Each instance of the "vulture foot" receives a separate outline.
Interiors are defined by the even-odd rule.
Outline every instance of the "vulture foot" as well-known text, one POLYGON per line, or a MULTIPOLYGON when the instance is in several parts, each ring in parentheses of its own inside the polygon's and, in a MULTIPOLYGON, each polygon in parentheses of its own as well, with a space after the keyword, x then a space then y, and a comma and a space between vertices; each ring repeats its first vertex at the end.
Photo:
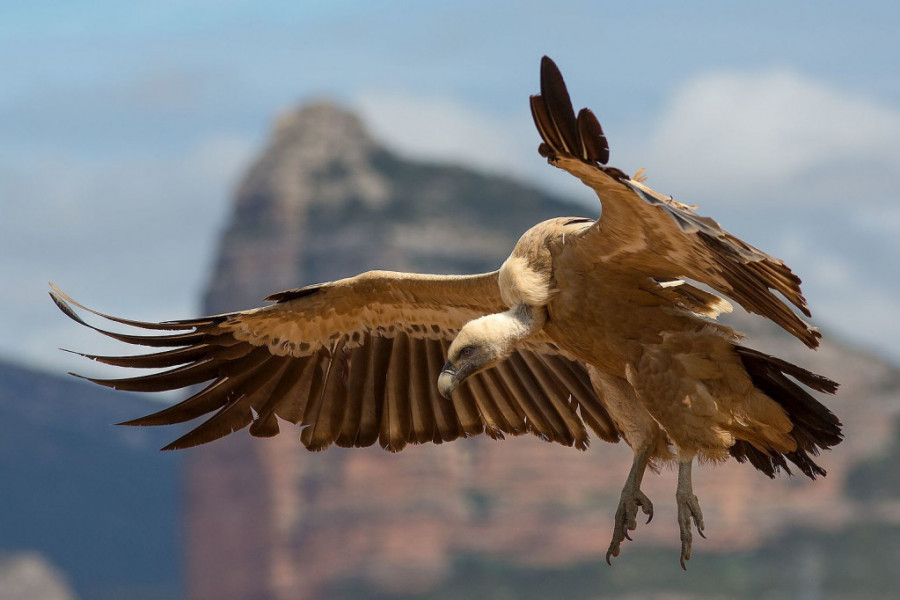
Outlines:
POLYGON ((617 557, 620 552, 620 546, 623 541, 632 539, 627 532, 636 530, 638 509, 648 516, 647 523, 653 519, 653 505, 647 496, 636 486, 629 481, 623 490, 616 513, 612 540, 606 555, 606 562, 611 565, 611 557, 617 557))
POLYGON ((698 498, 693 492, 691 480, 691 462, 680 462, 679 466, 678 485, 676 495, 676 501, 678 509, 678 520, 680 531, 681 547, 680 566, 686 571, 686 561, 691 558, 692 540, 692 525, 696 527, 699 535, 705 539, 703 518, 698 498))

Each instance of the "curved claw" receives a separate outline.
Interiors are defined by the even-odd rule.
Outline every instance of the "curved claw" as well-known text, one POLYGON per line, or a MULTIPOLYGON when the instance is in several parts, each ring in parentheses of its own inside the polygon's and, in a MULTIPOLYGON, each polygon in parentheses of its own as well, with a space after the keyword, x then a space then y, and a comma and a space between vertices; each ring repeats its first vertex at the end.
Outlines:
POLYGON ((692 539, 692 524, 696 528, 699 535, 705 539, 703 518, 698 499, 695 495, 683 496, 679 494, 676 498, 678 506, 678 519, 682 544, 681 551, 680 562, 682 569, 686 571, 686 561, 691 559, 692 539))
POLYGON ((629 532, 637 529, 637 517, 639 509, 649 516, 647 522, 651 521, 653 514, 653 506, 649 498, 638 489, 631 486, 626 486, 622 493, 619 505, 616 512, 613 535, 606 557, 607 564, 611 564, 611 558, 619 555, 622 541, 634 541, 629 532))

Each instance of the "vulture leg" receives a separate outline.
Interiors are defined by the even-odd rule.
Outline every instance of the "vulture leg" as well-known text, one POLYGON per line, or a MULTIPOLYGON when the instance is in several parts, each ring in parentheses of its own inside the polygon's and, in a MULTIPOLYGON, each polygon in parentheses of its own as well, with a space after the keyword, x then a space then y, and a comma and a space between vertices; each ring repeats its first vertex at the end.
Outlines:
POLYGON ((621 543, 625 540, 631 540, 628 532, 636 529, 637 525, 636 519, 639 507, 648 517, 647 524, 653 519, 653 507, 651 501, 639 488, 650 457, 651 447, 648 446, 635 452, 634 460, 620 498, 620 502, 616 511, 613 535, 606 557, 607 564, 611 564, 610 559, 619 555, 621 543))
POLYGON ((691 474, 693 455, 686 456, 680 454, 679 459, 678 481, 676 495, 676 500, 678 511, 678 521, 680 529, 680 537, 682 545, 680 561, 682 569, 686 570, 685 562, 691 558, 692 536, 692 522, 701 537, 705 537, 703 532, 704 526, 702 513, 697 496, 693 492, 691 474))

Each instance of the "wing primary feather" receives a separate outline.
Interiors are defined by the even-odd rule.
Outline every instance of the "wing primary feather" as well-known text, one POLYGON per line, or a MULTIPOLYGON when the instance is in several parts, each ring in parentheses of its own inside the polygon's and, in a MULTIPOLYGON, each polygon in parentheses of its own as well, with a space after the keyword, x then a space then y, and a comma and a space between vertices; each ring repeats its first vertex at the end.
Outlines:
POLYGON ((527 351, 521 351, 521 356, 531 371, 546 397, 562 420, 568 432, 567 440, 570 436, 576 448, 582 450, 586 450, 589 444, 589 438, 583 422, 576 412, 574 407, 570 400, 570 393, 550 371, 545 365, 534 353, 527 351))
POLYGON ((170 425, 187 421, 217 410, 226 404, 231 394, 241 386, 250 375, 264 362, 271 356, 265 352, 254 352, 244 359, 230 366, 231 373, 224 375, 199 392, 180 402, 150 415, 121 423, 119 425, 142 426, 170 425))
POLYGON ((541 95, 547 108, 552 123, 563 145, 562 149, 568 154, 574 156, 580 156, 580 144, 578 140, 577 125, 574 110, 562 75, 555 63, 549 57, 543 56, 541 63, 541 95))
POLYGON ((89 308, 78 302, 63 292, 51 282, 52 291, 50 295, 54 302, 61 311, 80 324, 91 327, 76 314, 69 304, 73 305, 102 318, 117 323, 144 329, 159 330, 180 330, 193 329, 207 325, 213 324, 218 320, 222 320, 225 316, 214 318, 204 318, 198 319, 157 323, 126 319, 109 315, 89 308))
POLYGON ((382 448, 391 452, 398 452, 405 448, 410 434, 411 419, 409 407, 409 337, 404 333, 398 333, 394 339, 393 348, 387 373, 387 381, 379 442, 382 448))
POLYGON ((232 390, 237 383, 233 378, 223 378, 213 382, 201 391, 178 403, 146 416, 140 418, 118 423, 118 425, 131 426, 153 426, 170 425, 185 422, 219 409, 227 403, 225 396, 232 390))
POLYGON ((569 391, 580 408, 582 418, 601 439, 613 443, 619 440, 618 431, 592 386, 588 375, 581 366, 565 358, 558 356, 548 356, 539 354, 537 355, 569 391))
POLYGON ((74 376, 85 379, 102 386, 118 390, 145 392, 154 392, 174 390, 217 378, 224 363, 214 358, 205 358, 195 363, 158 373, 130 378, 110 379, 103 379, 86 377, 73 373, 74 376))
POLYGON ((336 443, 340 447, 352 447, 356 445, 360 429, 363 396, 372 345, 371 339, 367 339, 359 346, 353 349, 350 358, 349 370, 347 378, 347 394, 345 410, 336 443))
POLYGON ((536 127, 542 139, 552 152, 553 154, 557 155, 564 152, 562 143, 556 131, 543 98, 539 95, 534 95, 530 97, 530 104, 532 116, 536 127))
POLYGON ((310 451, 321 451, 331 445, 336 439, 340 422, 343 417, 343 407, 346 394, 347 355, 343 352, 343 340, 336 342, 328 353, 330 359, 327 363, 320 388, 312 395, 302 421, 301 443, 310 451))
POLYGON ((467 384, 469 382, 464 382, 451 393, 451 397, 461 429, 466 437, 471 437, 479 434, 484 431, 484 424, 482 420, 471 389, 467 384))
POLYGON ((453 402, 440 396, 436 386, 436 380, 441 370, 446 349, 443 340, 430 339, 426 341, 428 369, 431 378, 429 389, 432 409, 435 419, 436 430, 435 435, 435 441, 451 441, 457 439, 460 435, 460 426, 454 410, 453 402))
POLYGON ((409 400, 411 412, 412 431, 410 439, 415 443, 420 444, 433 441, 436 436, 435 416, 432 407, 429 387, 433 383, 430 375, 427 355, 426 340, 421 338, 411 339, 409 354, 409 400))
POLYGON ((487 435, 493 439, 498 440, 505 440, 504 432, 510 432, 512 427, 506 423, 489 394, 484 383, 482 374, 476 374, 467 380, 477 409, 484 424, 484 430, 487 435))
POLYGON ((253 415, 250 409, 252 400, 266 396, 274 385, 273 379, 277 372, 285 367, 286 361, 283 357, 270 356, 266 361, 248 375, 243 390, 235 388, 234 398, 229 394, 226 398, 226 403, 222 408, 206 421, 183 436, 163 448, 164 451, 182 449, 199 445, 218 439, 245 427, 253 421, 253 415))
POLYGON ((394 339, 375 335, 369 338, 372 345, 367 372, 367 377, 362 400, 360 430, 356 446, 365 447, 373 445, 379 437, 384 408, 386 380, 394 339))
POLYGON ((323 346, 312 355, 304 359, 304 363, 298 366, 300 376, 289 389, 283 390, 285 401, 276 403, 273 407, 274 414, 290 423, 297 424, 303 421, 315 385, 323 370, 323 363, 328 360, 328 351, 323 346))
POLYGON ((263 416, 263 410, 269 403, 284 378, 288 375, 292 361, 291 357, 277 357, 271 361, 273 369, 261 379, 256 390, 251 392, 246 400, 253 418, 248 432, 255 437, 272 437, 278 434, 280 429, 274 414, 269 412, 263 416))
POLYGON ((512 354, 506 361, 513 367, 517 377, 539 409, 549 425, 551 435, 550 440, 569 446, 573 445, 575 440, 562 418, 541 386, 520 352, 512 354))
POLYGON ((301 426, 305 426, 300 435, 300 441, 307 449, 314 450, 316 448, 310 448, 306 443, 309 439, 308 434, 304 435, 306 430, 315 420, 319 414, 326 378, 331 363, 327 351, 327 349, 323 348, 325 356, 322 360, 316 362, 315 367, 312 371, 312 377, 304 411, 300 422, 301 426))
POLYGON ((212 344, 202 343, 197 345, 149 354, 126 356, 106 356, 86 354, 69 350, 65 351, 108 365, 130 368, 167 368, 200 360, 211 355, 215 348, 212 344))
POLYGON ((496 369, 489 369, 482 374, 484 383, 488 394, 494 401, 498 409, 503 416, 503 420, 508 428, 504 430, 513 435, 520 435, 526 432, 527 428, 525 424, 525 413, 514 401, 511 394, 505 385, 496 369))
POLYGON ((518 404, 526 415, 526 427, 536 436, 548 441, 554 441, 556 437, 550 423, 541 410, 532 394, 532 390, 527 388, 520 379, 517 370, 513 368, 512 363, 508 360, 501 363, 494 368, 511 396, 518 404))
POLYGON ((283 406, 296 401, 294 389, 302 378, 304 371, 311 359, 305 358, 301 359, 290 359, 289 367, 283 375, 270 396, 258 409, 259 416, 250 428, 250 434, 262 437, 269 437, 269 432, 274 431, 273 435, 279 431, 278 422, 276 416, 276 410, 279 406, 283 406))
POLYGON ((577 122, 579 137, 581 144, 581 159, 588 161, 595 161, 601 164, 607 164, 610 156, 610 150, 608 141, 597 118, 593 112, 588 108, 584 108, 578 113, 577 122))

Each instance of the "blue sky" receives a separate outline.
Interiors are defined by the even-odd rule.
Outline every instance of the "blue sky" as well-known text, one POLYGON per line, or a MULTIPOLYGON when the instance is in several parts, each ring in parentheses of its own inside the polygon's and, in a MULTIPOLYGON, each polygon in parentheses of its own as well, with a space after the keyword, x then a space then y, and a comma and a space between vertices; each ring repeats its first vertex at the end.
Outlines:
POLYGON ((561 65, 577 104, 594 107, 612 140, 613 163, 628 170, 647 166, 653 187, 693 204, 757 246, 782 256, 803 275, 817 324, 899 359, 900 320, 894 315, 900 247, 900 209, 894 192, 900 184, 900 79, 899 6, 888 2, 559 2, 442 2, 226 2, 0 2, 0 332, 0 356, 54 370, 72 367, 70 359, 55 350, 58 345, 99 348, 54 312, 45 294, 49 279, 96 308, 140 318, 165 319, 194 314, 235 184, 264 141, 275 116, 307 98, 330 96, 361 112, 377 135, 406 155, 452 161, 522 177, 594 206, 592 196, 540 161, 527 108, 527 95, 536 91, 539 56, 549 54, 561 65))

